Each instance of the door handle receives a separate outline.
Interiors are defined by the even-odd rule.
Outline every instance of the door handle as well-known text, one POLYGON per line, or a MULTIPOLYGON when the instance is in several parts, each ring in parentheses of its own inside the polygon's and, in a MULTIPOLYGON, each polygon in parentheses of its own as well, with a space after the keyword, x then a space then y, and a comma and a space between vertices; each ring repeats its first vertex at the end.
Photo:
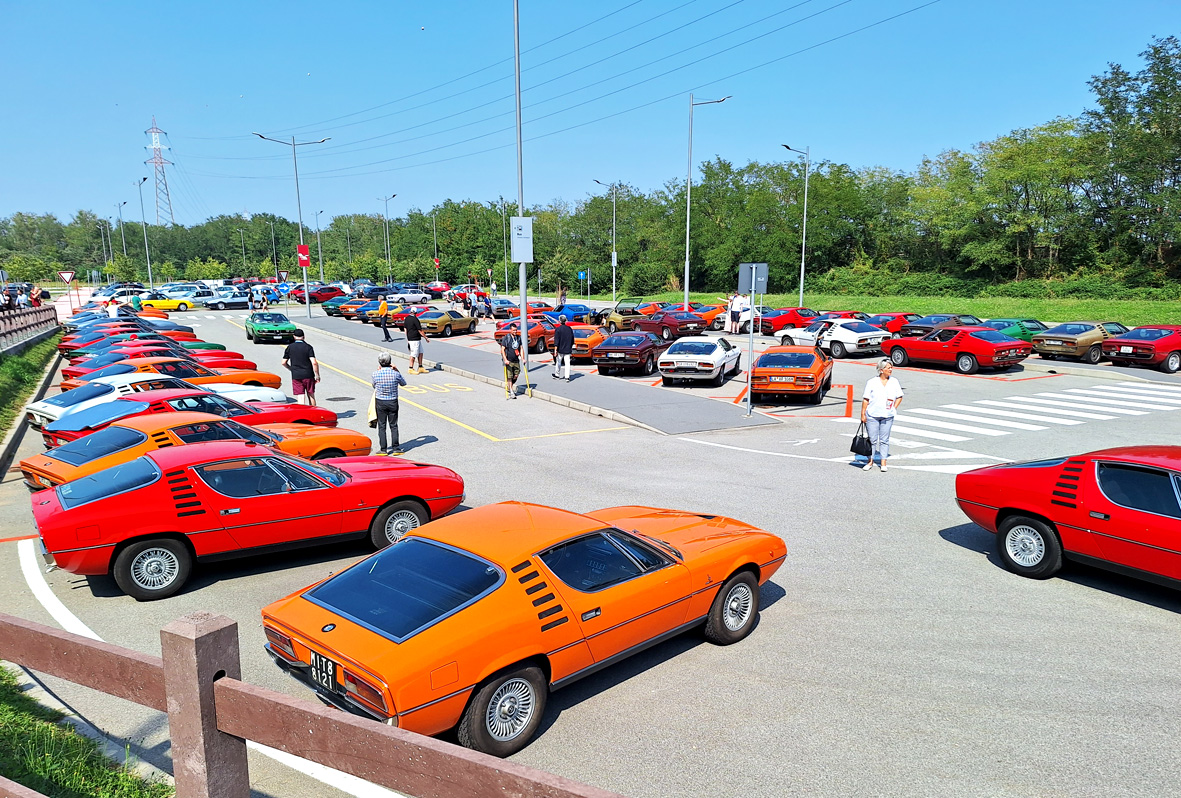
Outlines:
POLYGON ((1089 512, 1090 517, 1102 520, 1110 520, 1110 515, 1105 513, 1094 511, 1089 512))
POLYGON ((240 508, 231 508, 229 509, 224 509, 220 511, 220 515, 231 515, 240 513, 240 508))
POLYGON ((581 616, 581 621, 588 621, 592 619, 601 615, 601 608, 597 607, 593 609, 582 613, 581 616))

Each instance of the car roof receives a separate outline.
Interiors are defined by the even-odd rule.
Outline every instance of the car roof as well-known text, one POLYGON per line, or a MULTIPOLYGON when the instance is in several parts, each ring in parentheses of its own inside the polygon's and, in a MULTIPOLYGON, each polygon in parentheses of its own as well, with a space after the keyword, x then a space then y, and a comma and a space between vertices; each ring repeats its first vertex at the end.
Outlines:
POLYGON ((677 339, 674 343, 683 343, 687 342, 694 343, 706 343, 715 344, 717 343, 717 339, 707 336, 685 336, 677 339))
POLYGON ((144 455, 151 459, 164 471, 212 461, 247 456, 262 456, 275 454, 273 449, 244 441, 213 441, 186 444, 182 446, 167 447, 149 452, 144 455))
MULTIPOLYGON (((151 413, 130 417, 114 422, 111 426, 118 426, 137 430, 149 434, 154 432, 190 424, 220 422, 227 421, 223 417, 208 413, 187 411, 183 412, 161 414, 151 413)), ((135 397, 139 401, 148 393, 158 392, 144 392, 135 397)))
POLYGON ((186 362, 183 358, 171 357, 162 357, 130 358, 124 361, 127 365, 153 365, 165 363, 180 362, 186 362))
POLYGON ((446 516, 433 522, 427 527, 416 530, 414 534, 460 548, 510 567, 538 552, 579 534, 603 529, 612 525, 586 515, 525 502, 509 501, 482 507, 480 523, 476 528, 461 513, 446 516))
POLYGON ((1141 325, 1133 329, 1149 329, 1168 330, 1174 332, 1181 332, 1181 325, 1153 324, 1146 325, 1141 325))
POLYGON ((769 347, 759 354, 776 353, 794 353, 815 354, 815 347, 795 345, 780 345, 769 347))
POLYGON ((173 399, 194 396, 204 396, 209 395, 209 392, 195 389, 156 389, 158 390, 144 391, 135 393, 123 398, 150 403, 158 401, 165 401, 173 399))
POLYGON ((1106 459, 1114 459, 1175 470, 1181 470, 1181 446, 1140 446, 1118 447, 1090 452, 1083 456, 1091 458, 1106 459))

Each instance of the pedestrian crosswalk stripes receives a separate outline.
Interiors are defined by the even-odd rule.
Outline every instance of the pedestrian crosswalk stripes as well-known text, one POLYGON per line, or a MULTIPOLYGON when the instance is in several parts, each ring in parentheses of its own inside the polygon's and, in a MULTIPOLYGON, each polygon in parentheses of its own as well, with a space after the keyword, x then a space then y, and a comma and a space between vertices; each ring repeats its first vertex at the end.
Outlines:
MULTIPOLYGON (((910 413, 967 421, 976 421, 1011 429, 1034 431, 1046 429, 1048 427, 1019 422, 968 415, 961 413, 950 412, 920 408, 909 410, 910 413)), ((973 412, 977 412, 974 408, 970 408, 973 412)), ((951 407, 945 405, 941 407, 951 407)))
POLYGON ((1132 387, 1181 395, 1181 386, 1150 382, 1122 382, 1118 385, 1132 387))
MULTIPOLYGON (((1105 406, 1109 405, 1154 410, 1173 410, 1178 408, 1164 404, 1155 404, 1148 402, 1142 402, 1130 401, 1122 399, 1112 398, 1100 391, 1087 389, 1066 389, 1067 395, 1075 395, 1075 399, 1080 395, 1085 397, 1086 401, 1099 403, 1105 406)), ((1042 395, 1056 395, 1054 394, 1038 394, 1042 395)))
POLYGON ((1005 401, 991 400, 977 400, 977 404, 1012 408, 1023 411, 1028 411, 1072 418, 1082 418, 1094 420, 1111 420, 1118 416, 1108 415, 1067 408, 1079 406, 1063 402, 1055 402, 1051 400, 1038 400, 1027 397, 1013 397, 1005 401))
POLYGON ((1152 401, 1175 405, 1181 405, 1181 397, 1174 397, 1155 392, 1146 392, 1134 389, 1111 386, 1097 386, 1094 390, 1087 393, 1100 392, 1104 395, 1116 398, 1147 399, 1152 401))
POLYGON ((1087 397, 1066 393, 1040 392, 1036 398, 1047 397, 1059 403, 1063 400, 1067 400, 1071 403, 1066 406, 1090 408, 1123 415, 1143 415, 1147 413, 1143 410, 1132 410, 1125 406, 1129 403, 1112 400, 1099 400, 1092 397, 1087 397))
POLYGON ((960 432, 967 432, 990 437, 997 437, 1009 434, 1008 432, 980 427, 941 421, 908 415, 898 414, 895 420, 908 424, 916 424, 960 432))
MULTIPOLYGON (((966 411, 1007 418, 1025 419, 1049 424, 1066 425, 1077 425, 1085 423, 1079 420, 1035 415, 1027 412, 1016 412, 1012 410, 1003 410, 979 406, 956 404, 941 405, 949 409, 966 411)), ((994 402, 998 407, 1010 407, 1002 402, 994 402)), ((1039 430, 1045 427, 1034 427, 1039 430)))
POLYGON ((946 442, 962 442, 970 440, 972 438, 952 434, 918 429, 895 423, 892 428, 892 431, 911 435, 917 437, 929 438, 933 440, 938 440, 946 442))
POLYGON ((1072 409, 1078 413, 1096 418, 1109 419, 1122 415, 1136 416, 1149 414, 1145 411, 1131 410, 1123 408, 1111 408, 1107 407, 1099 408, 1084 402, 1079 397, 1065 397, 1074 401, 1066 401, 1030 396, 1013 397, 1023 403, 1030 403, 1072 409), (1106 413, 1114 413, 1116 416, 1098 414, 1090 412, 1101 409, 1106 413))

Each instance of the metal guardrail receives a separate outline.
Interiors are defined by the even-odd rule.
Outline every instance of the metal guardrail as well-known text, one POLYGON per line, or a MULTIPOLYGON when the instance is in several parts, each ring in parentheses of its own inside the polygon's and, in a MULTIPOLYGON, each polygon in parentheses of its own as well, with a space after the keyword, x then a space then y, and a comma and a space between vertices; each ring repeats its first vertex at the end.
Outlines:
POLYGON ((42 307, 0 312, 0 354, 13 347, 48 330, 58 326, 57 309, 53 306, 42 307))

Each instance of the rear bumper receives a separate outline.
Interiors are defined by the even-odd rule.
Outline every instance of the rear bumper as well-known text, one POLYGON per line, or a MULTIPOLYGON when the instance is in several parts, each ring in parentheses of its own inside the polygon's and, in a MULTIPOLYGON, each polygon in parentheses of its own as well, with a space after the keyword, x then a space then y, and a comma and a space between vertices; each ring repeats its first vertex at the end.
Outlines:
POLYGON ((314 692, 319 699, 329 705, 346 712, 383 723, 387 723, 390 719, 351 701, 345 696, 325 690, 310 679, 307 674, 310 665, 302 662, 292 662, 275 652, 271 644, 267 643, 263 647, 278 668, 295 680, 314 692))

